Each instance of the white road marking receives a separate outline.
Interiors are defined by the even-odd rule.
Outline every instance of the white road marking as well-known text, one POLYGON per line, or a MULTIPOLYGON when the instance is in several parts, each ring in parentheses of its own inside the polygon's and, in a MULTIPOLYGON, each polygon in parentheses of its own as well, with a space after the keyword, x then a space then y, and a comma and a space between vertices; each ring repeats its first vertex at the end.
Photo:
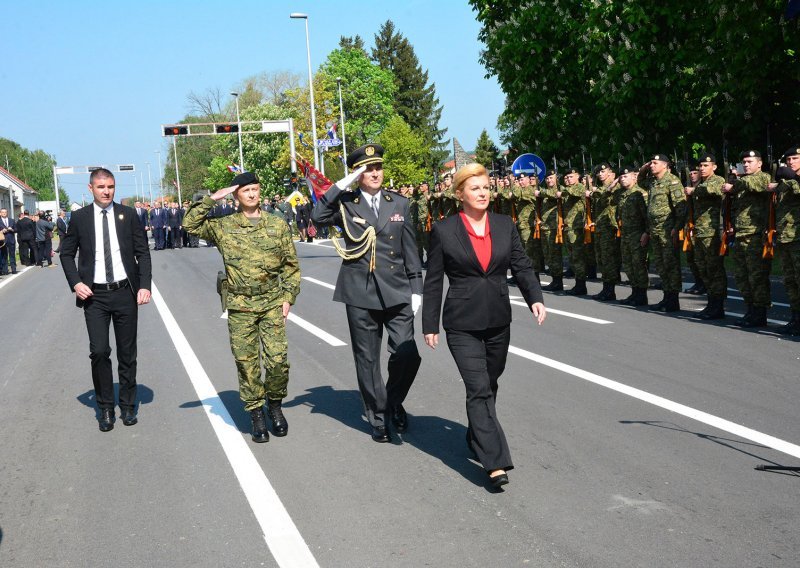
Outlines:
POLYGON ((0 282, 0 289, 7 285, 18 277, 25 272, 34 267, 29 266, 25 266, 25 267, 18 270, 16 274, 11 274, 4 276, 0 282))
POLYGON ((156 286, 154 281, 152 287, 152 296, 155 304, 209 420, 262 530, 265 542, 279 567, 318 567, 316 560, 279 498, 225 406, 156 286))
POLYGON ((335 290, 335 286, 320 280, 310 277, 301 277, 302 280, 305 280, 316 284, 329 289, 334 290, 335 290))
MULTIPOLYGON (((603 325, 615 323, 610 321, 565 311, 554 309, 546 306, 546 310, 548 314, 554 314, 603 325)), ((513 299, 509 301, 511 304, 529 308, 529 306, 523 301, 513 299)), ((516 297, 510 296, 511 299, 516 297)))
POLYGON ((757 431, 716 416, 667 399, 578 368, 510 345, 509 352, 524 358, 577 377, 587 381, 676 413, 740 437, 771 448, 796 458, 800 458, 800 446, 757 431))
MULTIPOLYGON (((348 345, 339 339, 313 324, 290 312, 287 320, 296 324, 334 347, 345 346, 348 345)), ((228 319, 228 313, 226 309, 219 318, 223 319, 228 319)))

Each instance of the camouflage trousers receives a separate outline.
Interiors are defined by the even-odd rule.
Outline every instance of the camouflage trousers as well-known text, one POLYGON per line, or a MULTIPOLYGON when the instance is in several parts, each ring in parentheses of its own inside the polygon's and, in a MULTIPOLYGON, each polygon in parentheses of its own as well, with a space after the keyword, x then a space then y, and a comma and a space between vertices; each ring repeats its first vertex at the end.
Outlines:
MULTIPOLYGON (((724 257, 719 255, 720 241, 719 235, 711 237, 694 238, 693 243, 693 247, 691 251, 700 277, 707 289, 709 296, 720 297, 727 297, 727 277, 724 262, 724 257)), ((687 260, 689 255, 687 251, 687 260)))
POLYGON ((679 254, 673 243, 669 230, 663 228, 651 231, 650 240, 652 247, 655 269, 661 280, 662 284, 662 288, 664 292, 680 292, 682 288, 681 278, 680 259, 679 254))
POLYGON ((771 293, 769 276, 771 269, 771 260, 762 258, 763 246, 761 235, 737 237, 733 248, 734 276, 737 287, 741 293, 746 304, 761 308, 769 308, 771 304, 771 293))
POLYGON ((648 289, 649 284, 649 276, 647 268, 647 248, 640 245, 641 233, 637 233, 633 234, 623 234, 620 240, 621 260, 625 272, 632 287, 648 289))
POLYGON ((791 308, 794 311, 800 311, 800 241, 795 241, 791 243, 780 243, 777 248, 781 261, 784 278, 784 284, 788 295, 791 308))
POLYGON ((265 401, 265 396, 271 400, 281 400, 287 396, 287 387, 289 376, 288 348, 281 304, 261 312, 229 311, 228 320, 231 348, 236 363, 239 382, 239 394, 247 412, 261 407, 265 401), (265 371, 265 380, 261 379, 261 364, 262 360, 265 371))
POLYGON ((598 226, 593 238, 596 262, 598 270, 602 275, 602 281, 606 283, 618 284, 620 280, 621 256, 619 241, 616 236, 616 229, 609 227, 602 227, 598 226))
POLYGON ((557 226, 551 226, 542 224, 540 229, 541 231, 541 241, 544 259, 551 275, 556 278, 560 277, 563 271, 563 266, 562 245, 554 243, 557 230, 557 226))
MULTIPOLYGON (((695 250, 696 244, 693 244, 692 248, 689 249, 685 254, 687 264, 693 276, 695 283, 701 282, 702 281, 705 285, 705 280, 702 275, 698 262, 697 258, 697 254, 695 250)), ((698 239, 695 239, 695 243, 698 239)))
POLYGON ((532 239, 533 232, 530 226, 523 225, 518 227, 522 245, 532 263, 533 267, 536 272, 544 272, 544 256, 541 239, 532 239))
POLYGON ((424 230, 424 228, 416 227, 416 241, 418 253, 421 262, 424 258, 423 251, 429 251, 429 243, 430 233, 424 230))
POLYGON ((564 242, 567 254, 570 262, 570 266, 574 273, 577 280, 586 280, 587 272, 586 246, 583 241, 584 237, 582 226, 581 228, 564 228, 564 242))
MULTIPOLYGON (((594 233, 592 236, 592 242, 584 244, 584 251, 585 265, 588 267, 596 267, 596 239, 594 233)), ((582 229, 580 232, 580 240, 584 239, 582 229)))

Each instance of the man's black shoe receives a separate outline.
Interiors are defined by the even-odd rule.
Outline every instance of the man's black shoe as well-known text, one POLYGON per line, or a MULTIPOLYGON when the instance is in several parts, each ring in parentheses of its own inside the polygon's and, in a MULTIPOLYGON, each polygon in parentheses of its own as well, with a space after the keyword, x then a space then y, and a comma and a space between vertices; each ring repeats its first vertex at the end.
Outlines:
POLYGON ((288 432, 288 423, 282 412, 281 404, 281 400, 269 400, 267 410, 273 425, 273 432, 276 436, 281 437, 286 436, 288 432))
POLYGON ((101 416, 99 420, 99 428, 101 432, 108 432, 114 428, 114 424, 116 419, 114 409, 101 409, 101 416))
POLYGON ((250 412, 251 416, 252 426, 251 437, 253 441, 259 443, 268 442, 269 438, 266 422, 262 406, 250 412))
POLYGON ((391 440, 390 436, 385 426, 373 426, 372 431, 372 438, 375 442, 382 443, 390 442, 391 440))
POLYGON ((402 433, 406 432, 408 427, 408 419, 407 414, 402 405, 396 405, 392 410, 392 417, 391 415, 392 422, 397 432, 402 433))
POLYGON ((138 420, 135 408, 121 408, 121 415, 122 421, 125 426, 131 426, 137 424, 138 420))

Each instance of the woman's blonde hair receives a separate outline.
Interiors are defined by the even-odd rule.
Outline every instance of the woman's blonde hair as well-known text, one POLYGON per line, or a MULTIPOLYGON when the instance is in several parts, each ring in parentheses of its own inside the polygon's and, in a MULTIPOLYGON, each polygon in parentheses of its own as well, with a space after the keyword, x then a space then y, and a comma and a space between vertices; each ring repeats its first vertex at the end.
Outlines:
POLYGON ((458 193, 463 189, 463 185, 469 178, 477 176, 488 176, 488 171, 481 163, 470 163, 461 167, 456 173, 453 180, 454 191, 458 193))

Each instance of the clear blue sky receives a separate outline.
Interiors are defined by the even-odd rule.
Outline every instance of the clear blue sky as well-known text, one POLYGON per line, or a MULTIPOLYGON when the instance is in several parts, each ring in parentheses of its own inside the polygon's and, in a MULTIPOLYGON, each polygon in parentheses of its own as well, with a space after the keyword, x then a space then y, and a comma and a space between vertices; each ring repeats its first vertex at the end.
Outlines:
MULTIPOLYGON (((265 71, 289 70, 307 76, 305 34, 302 20, 289 20, 289 12, 309 13, 312 68, 317 69, 329 52, 337 47, 340 36, 362 35, 369 49, 380 25, 389 18, 414 46, 423 68, 428 70, 444 109, 441 124, 468 149, 472 148, 484 127, 499 145, 495 123, 503 108, 504 96, 495 79, 484 79, 485 71, 478 61, 482 45, 477 39, 479 26, 466 0, 323 1, 245 0, 228 2, 216 1, 43 1, 31 0, 3 3, 3 54, 0 66, 0 135, 31 149, 42 149, 56 157, 59 166, 134 163, 148 181, 146 162, 151 162, 154 183, 158 180, 156 150, 171 150, 160 135, 160 125, 180 120, 188 112, 187 94, 219 86, 226 94, 244 78, 265 71)), ((87 176, 66 175, 58 179, 73 200, 79 201, 87 176)), ((132 196, 135 190, 132 174, 118 175, 118 197, 132 196)))

